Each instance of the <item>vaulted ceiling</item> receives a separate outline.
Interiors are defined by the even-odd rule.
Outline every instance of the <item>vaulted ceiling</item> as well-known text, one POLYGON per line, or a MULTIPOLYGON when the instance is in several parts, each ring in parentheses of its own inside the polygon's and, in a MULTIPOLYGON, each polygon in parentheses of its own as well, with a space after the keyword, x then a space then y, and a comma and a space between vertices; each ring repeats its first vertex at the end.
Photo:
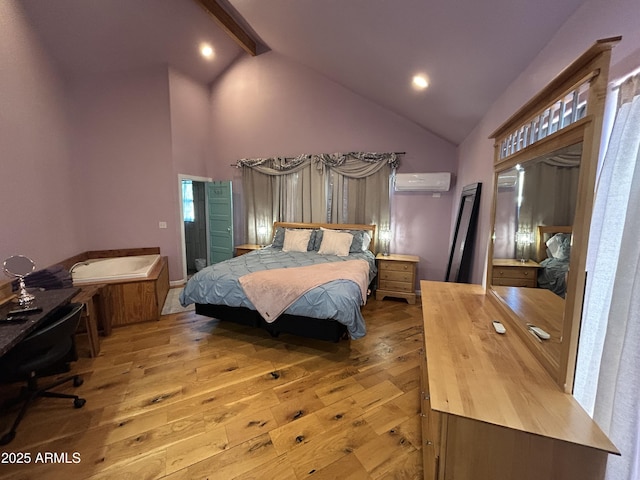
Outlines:
MULTIPOLYGON (((351 90, 456 144, 466 137, 496 99, 533 59, 584 0, 220 0, 221 4, 262 43, 257 52, 274 51, 312 69, 351 90), (419 92, 411 88, 412 76, 418 72, 427 75, 431 86, 419 92)), ((66 76, 124 70, 166 63, 203 84, 212 83, 237 58, 248 54, 237 45, 196 1, 188 0, 21 0, 27 17, 66 76), (207 62, 199 55, 198 46, 206 40, 215 48, 215 58, 207 62)))

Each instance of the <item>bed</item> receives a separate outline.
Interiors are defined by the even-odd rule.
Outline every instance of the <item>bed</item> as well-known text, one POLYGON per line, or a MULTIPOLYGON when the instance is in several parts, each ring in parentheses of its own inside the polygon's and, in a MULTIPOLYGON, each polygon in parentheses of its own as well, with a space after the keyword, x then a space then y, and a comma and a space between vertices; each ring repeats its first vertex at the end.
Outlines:
POLYGON ((359 308, 366 303, 368 289, 377 272, 374 253, 375 225, 302 223, 275 222, 273 242, 265 247, 204 268, 189 280, 180 295, 182 305, 196 304, 196 313, 218 319, 266 329, 273 336, 285 333, 325 340, 338 341, 343 338, 359 339, 366 334, 366 326, 359 308), (286 299, 297 298, 290 303, 286 299))
POLYGON ((538 272, 538 287, 548 289, 560 296, 564 298, 566 293, 566 280, 569 268, 572 230, 572 226, 537 226, 536 259, 540 265, 538 272))

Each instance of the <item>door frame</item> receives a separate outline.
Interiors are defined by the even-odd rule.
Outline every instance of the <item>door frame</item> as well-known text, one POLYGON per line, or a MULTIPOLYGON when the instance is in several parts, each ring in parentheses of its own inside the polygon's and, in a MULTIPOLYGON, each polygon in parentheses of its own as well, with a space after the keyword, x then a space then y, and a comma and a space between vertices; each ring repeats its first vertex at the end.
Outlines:
MULTIPOLYGON (((212 182, 212 177, 203 177, 186 174, 178 174, 178 188, 179 210, 179 219, 178 223, 180 226, 181 250, 181 259, 183 275, 181 281, 175 282, 181 284, 186 283, 187 277, 186 246, 184 222, 183 200, 182 191, 182 180, 188 180, 200 182, 212 182)), ((205 214, 205 223, 207 235, 207 246, 209 241, 209 233, 208 216, 205 214)), ((209 260, 209 253, 207 248, 207 264, 209 260)))

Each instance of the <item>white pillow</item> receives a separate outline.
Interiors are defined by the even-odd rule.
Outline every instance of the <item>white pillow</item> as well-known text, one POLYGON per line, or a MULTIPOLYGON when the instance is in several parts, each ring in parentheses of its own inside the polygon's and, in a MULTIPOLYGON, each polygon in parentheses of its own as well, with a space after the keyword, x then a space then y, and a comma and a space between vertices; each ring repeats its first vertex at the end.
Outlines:
POLYGON ((349 233, 329 230, 324 230, 321 244, 318 253, 321 254, 330 254, 340 256, 348 256, 351 244, 353 240, 353 235, 349 233))
POLYGON ((308 229, 304 230, 296 230, 286 229, 285 232, 284 241, 282 250, 285 252, 306 252, 312 231, 308 229))
POLYGON ((557 233, 548 240, 546 241, 546 245, 548 248, 548 253, 550 253, 552 257, 561 260, 568 260, 570 253, 570 244, 571 240, 569 234, 557 233))

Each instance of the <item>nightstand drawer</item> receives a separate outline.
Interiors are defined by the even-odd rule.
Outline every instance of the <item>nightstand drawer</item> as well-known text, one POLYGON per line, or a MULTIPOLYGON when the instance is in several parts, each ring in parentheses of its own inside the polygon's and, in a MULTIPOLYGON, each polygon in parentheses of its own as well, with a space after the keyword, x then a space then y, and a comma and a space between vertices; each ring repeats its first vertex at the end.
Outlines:
POLYGON ((537 268, 519 267, 493 267, 493 278, 496 279, 504 277, 514 279, 535 279, 537 275, 537 268))
POLYGON ((399 292, 414 292, 413 284, 408 282, 401 282, 385 280, 379 279, 379 288, 382 290, 394 291, 399 292))
POLYGON ((537 282, 535 278, 524 279, 520 279, 501 277, 495 277, 494 275, 492 282, 493 285, 498 286, 526 287, 536 288, 537 282))
POLYGON ((413 271, 398 271, 386 269, 382 269, 379 273, 380 279, 393 281, 400 282, 407 282, 409 283, 413 281, 413 271))
POLYGON ((415 264, 410 262, 394 261, 386 261, 382 260, 384 261, 380 261, 378 267, 380 271, 400 271, 413 273, 415 264))

